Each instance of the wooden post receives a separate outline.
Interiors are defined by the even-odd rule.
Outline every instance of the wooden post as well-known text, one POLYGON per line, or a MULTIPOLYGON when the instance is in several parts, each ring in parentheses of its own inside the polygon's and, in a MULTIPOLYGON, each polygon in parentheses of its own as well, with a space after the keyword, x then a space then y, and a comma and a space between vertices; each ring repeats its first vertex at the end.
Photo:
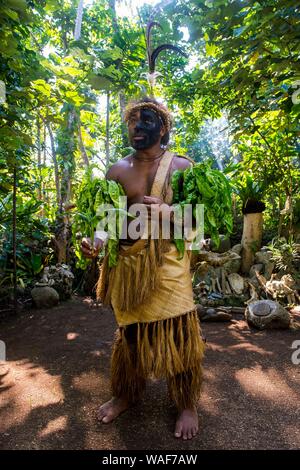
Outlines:
POLYGON ((251 267, 254 261, 255 252, 259 250, 261 246, 262 235, 263 219, 263 213, 261 212, 259 213, 252 213, 244 214, 244 219, 242 241, 242 263, 241 270, 243 274, 248 274, 251 267))

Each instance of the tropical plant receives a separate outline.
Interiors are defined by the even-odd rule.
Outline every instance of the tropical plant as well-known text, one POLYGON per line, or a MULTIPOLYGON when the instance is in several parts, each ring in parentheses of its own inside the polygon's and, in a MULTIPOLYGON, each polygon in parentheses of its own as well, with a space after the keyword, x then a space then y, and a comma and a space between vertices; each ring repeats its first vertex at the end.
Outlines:
POLYGON ((249 213, 254 213, 263 212, 265 209, 265 205, 262 200, 264 196, 265 189, 265 185, 259 181, 255 181, 253 177, 249 174, 244 174, 241 179, 237 179, 232 183, 235 192, 240 198, 242 202, 242 211, 244 214, 249 213))
POLYGON ((299 263, 300 257, 300 253, 299 244, 296 244, 291 236, 288 240, 284 237, 277 237, 272 239, 271 243, 267 245, 268 249, 272 252, 272 260, 274 261, 276 269, 284 273, 292 273, 297 274, 297 271, 295 267, 295 263, 296 259, 299 263))

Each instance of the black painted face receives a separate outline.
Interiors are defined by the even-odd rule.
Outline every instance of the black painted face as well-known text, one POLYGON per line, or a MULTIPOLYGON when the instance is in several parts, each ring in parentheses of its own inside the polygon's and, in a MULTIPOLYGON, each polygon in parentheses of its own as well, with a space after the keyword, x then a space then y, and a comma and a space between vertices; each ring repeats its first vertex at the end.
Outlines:
POLYGON ((136 113, 129 121, 129 136, 131 143, 132 147, 137 150, 147 149, 151 147, 158 142, 161 137, 160 132, 162 128, 162 122, 155 112, 149 109, 141 109, 141 111, 136 113))

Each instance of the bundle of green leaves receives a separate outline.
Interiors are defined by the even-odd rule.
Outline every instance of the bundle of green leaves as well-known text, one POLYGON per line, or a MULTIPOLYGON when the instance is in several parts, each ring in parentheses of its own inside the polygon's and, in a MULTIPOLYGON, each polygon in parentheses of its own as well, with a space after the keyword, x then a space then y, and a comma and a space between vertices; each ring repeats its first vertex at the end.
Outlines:
POLYGON ((81 184, 77 200, 77 211, 74 216, 74 220, 72 228, 73 238, 77 260, 76 266, 82 269, 86 269, 90 262, 89 259, 84 258, 80 248, 82 236, 89 237, 93 244, 95 231, 99 222, 104 220, 103 229, 107 231, 109 235, 107 247, 109 258, 109 267, 117 265, 119 239, 120 231, 119 217, 106 217, 109 211, 118 212, 125 212, 119 197, 126 195, 121 185, 114 181, 101 178, 93 178, 90 170, 88 171, 81 184), (112 225, 116 219, 116 227, 112 225), (110 208, 106 209, 109 204, 110 208))
MULTIPOLYGON (((182 209, 185 204, 191 204, 193 207, 193 216, 196 217, 196 204, 204 204, 204 233, 209 235, 218 248, 220 242, 219 233, 221 232, 227 236, 232 232, 233 226, 231 191, 230 185, 223 173, 218 170, 211 168, 210 164, 206 162, 204 163, 198 163, 183 171, 179 169, 173 173, 171 183, 173 191, 173 204, 179 205, 182 209)), ((176 238, 174 241, 180 254, 183 255, 184 245, 184 241, 176 238)))

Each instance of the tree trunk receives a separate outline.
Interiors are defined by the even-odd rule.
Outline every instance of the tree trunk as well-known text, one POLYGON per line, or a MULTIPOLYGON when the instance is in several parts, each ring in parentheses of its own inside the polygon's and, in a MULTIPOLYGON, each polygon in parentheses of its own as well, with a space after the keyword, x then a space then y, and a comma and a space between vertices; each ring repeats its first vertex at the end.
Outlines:
POLYGON ((15 315, 18 313, 17 296, 17 245, 16 240, 17 220, 16 209, 17 187, 17 170, 15 164, 13 172, 13 212, 12 229, 13 241, 12 239, 13 257, 13 294, 14 310, 15 315))
POLYGON ((51 123, 47 123, 46 125, 47 127, 50 139, 51 149, 52 158, 54 167, 55 185, 56 189, 56 193, 57 207, 59 208, 61 205, 61 193, 60 188, 59 171, 58 162, 57 162, 55 146, 54 138, 50 124, 51 123))
POLYGON ((278 237, 283 236, 287 239, 288 239, 292 236, 293 230, 293 205, 292 198, 291 194, 290 194, 286 192, 286 198, 284 206, 284 208, 280 210, 280 213, 278 229, 278 237), (287 221, 288 223, 284 225, 284 220, 286 216, 288 219, 287 221))
POLYGON ((108 90, 107 94, 107 98, 106 115, 106 135, 105 144, 106 164, 106 169, 108 169, 108 167, 110 160, 110 148, 109 144, 110 134, 110 93, 108 90))
MULTIPOLYGON (((63 157, 68 163, 72 164, 74 159, 75 141, 76 137, 75 133, 76 129, 76 111, 73 106, 71 109, 67 111, 67 125, 65 131, 68 138, 68 150, 63 157)), ((66 165, 64 164, 62 168, 61 175, 61 201, 62 203, 60 209, 61 211, 64 206, 68 206, 71 199, 72 191, 72 174, 74 170, 71 167, 71 165, 66 165)))
POLYGON ((81 153, 83 164, 86 168, 89 166, 89 161, 83 141, 82 136, 81 129, 81 125, 80 116, 78 116, 78 145, 81 153))
POLYGON ((37 190, 38 194, 38 200, 42 201, 42 184, 41 165, 41 129, 40 118, 38 114, 37 119, 37 153, 38 173, 38 179, 39 179, 38 183, 39 185, 37 190))
POLYGON ((47 148, 46 143, 47 137, 46 130, 46 126, 44 123, 44 138, 43 155, 43 167, 47 166, 46 165, 46 160, 47 148))
POLYGON ((233 217, 234 223, 236 223, 237 217, 237 211, 236 196, 234 193, 232 196, 232 203, 233 217))
POLYGON ((108 0, 108 2, 109 6, 112 11, 112 22, 113 28, 115 33, 119 33, 119 26, 116 13, 116 4, 115 6, 116 1, 114 0, 108 0))
MULTIPOLYGON (((129 146, 127 130, 127 127, 124 121, 124 116, 126 104, 126 100, 125 95, 123 91, 120 91, 119 94, 120 118, 121 116, 121 129, 122 141, 123 145, 125 148, 129 146)), ((120 30, 117 16, 116 11, 116 1, 114 0, 109 0, 109 6, 112 11, 112 24, 114 32, 116 36, 120 35, 120 30)), ((121 61, 117 62, 117 68, 120 69, 121 65, 121 61)))
MULTIPOLYGON (((46 141, 47 137, 46 130, 46 126, 44 122, 43 129, 43 157, 42 168, 45 169, 46 167, 46 154, 47 150, 46 141)), ((42 199, 46 205, 47 204, 50 203, 49 202, 47 198, 46 185, 45 179, 43 177, 41 186, 42 188, 42 199)), ((46 216, 45 215, 45 207, 43 207, 42 212, 42 217, 46 216)))
POLYGON ((250 268, 254 262, 254 257, 256 252, 260 249, 261 245, 263 225, 263 213, 262 212, 258 213, 252 213, 244 214, 244 219, 242 241, 242 265, 241 267, 242 273, 247 274, 249 273, 250 268))
POLYGON ((124 147, 128 147, 129 145, 128 138, 127 127, 124 121, 124 116, 126 105, 126 99, 124 93, 121 91, 119 94, 119 104, 120 108, 121 124, 121 128, 122 142, 124 147))
POLYGON ((83 0, 79 0, 77 10, 76 22, 75 26, 74 35, 74 40, 79 40, 81 35, 81 30, 83 11, 83 0))
MULTIPOLYGON (((55 181, 56 190, 57 196, 57 205, 56 226, 54 243, 55 243, 56 254, 58 263, 62 263, 66 262, 66 226, 63 213, 63 204, 61 188, 59 177, 59 169, 56 154, 53 132, 52 131, 50 124, 47 124, 47 128, 49 133, 51 145, 51 150, 54 167, 55 181)), ((68 192, 68 188, 64 188, 64 192, 68 192)), ((62 187, 64 187, 64 182, 62 178, 62 187)))
POLYGON ((61 173, 61 200, 57 214, 56 221, 57 228, 55 233, 56 237, 56 242, 58 263, 69 263, 69 249, 71 238, 71 227, 68 212, 72 194, 72 177, 74 169, 72 167, 74 156, 75 141, 76 117, 76 109, 73 107, 67 111, 67 118, 65 132, 68 137, 68 146, 69 148, 63 156, 64 162, 61 173), (65 165, 66 161, 71 165, 65 165))

